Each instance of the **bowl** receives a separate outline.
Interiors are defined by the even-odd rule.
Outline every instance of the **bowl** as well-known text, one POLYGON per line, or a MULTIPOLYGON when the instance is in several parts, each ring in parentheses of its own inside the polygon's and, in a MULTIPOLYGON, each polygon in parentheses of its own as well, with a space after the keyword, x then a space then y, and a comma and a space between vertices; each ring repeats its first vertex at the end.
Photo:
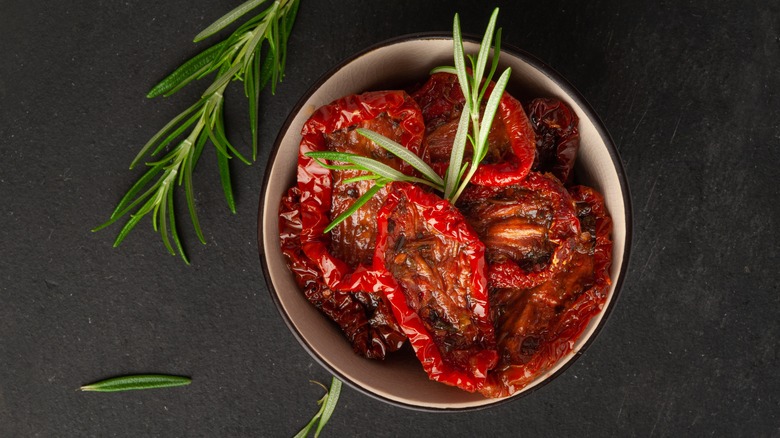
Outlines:
MULTIPOLYGON (((569 103, 580 119, 581 144, 574 175, 580 183, 593 187, 603 194, 614 223, 613 235, 614 249, 610 273, 612 284, 603 310, 593 318, 568 355, 522 390, 507 398, 490 399, 430 380, 409 348, 406 354, 400 352, 383 361, 369 360, 356 355, 338 328, 305 299, 288 269, 280 249, 278 222, 278 210, 281 198, 296 181, 296 166, 301 127, 317 108, 345 95, 404 87, 416 81, 424 81, 432 67, 452 64, 452 37, 441 34, 417 34, 395 38, 373 46, 343 61, 317 81, 298 102, 279 132, 266 170, 259 209, 258 234, 260 258, 269 290, 284 320, 300 343, 316 361, 350 386, 380 400, 406 408, 431 411, 457 411, 484 408, 524 396, 551 381, 575 361, 595 338, 615 304, 627 268, 631 237, 631 211, 629 190, 619 155, 604 125, 582 96, 560 75, 527 52, 502 44, 499 71, 511 66, 512 74, 507 90, 522 101, 535 97, 555 97, 569 103)), ((465 53, 477 53, 479 43, 475 40, 465 40, 465 53)))

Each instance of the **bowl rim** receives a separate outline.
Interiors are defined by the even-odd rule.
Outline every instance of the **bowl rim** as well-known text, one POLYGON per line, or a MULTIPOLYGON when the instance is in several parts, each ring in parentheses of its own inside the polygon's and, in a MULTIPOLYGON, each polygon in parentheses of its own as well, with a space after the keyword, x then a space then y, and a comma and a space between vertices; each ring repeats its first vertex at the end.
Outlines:
MULTIPOLYGON (((492 403, 476 406, 446 408, 425 406, 406 403, 385 397, 367 390, 327 364, 314 350, 298 331, 287 312, 282 305, 272 282, 264 249, 264 235, 263 220, 265 211, 264 207, 272 166, 278 154, 282 140, 289 129, 295 117, 303 108, 309 98, 332 76, 356 59, 370 52, 392 45, 414 40, 452 40, 452 35, 445 32, 421 32, 401 35, 375 43, 341 60, 314 81, 291 109, 279 130, 264 170, 259 202, 258 217, 258 249, 265 282, 272 299, 283 320, 298 342, 311 357, 329 372, 359 392, 377 400, 402 408, 423 412, 453 412, 476 411, 494 407, 528 396, 557 378, 582 356, 603 329, 617 302, 626 276, 629 263, 633 236, 633 210, 628 182, 622 161, 614 141, 600 118, 587 100, 572 84, 553 68, 532 54, 511 44, 502 42, 500 51, 516 57, 527 63, 553 81, 571 98, 577 101, 583 111, 592 122, 607 149, 618 178, 624 205, 625 225, 625 238, 623 258, 610 302, 602 311, 602 318, 582 347, 567 360, 557 371, 529 389, 514 395, 497 399, 492 403)), ((464 35, 463 40, 479 44, 481 39, 470 35, 464 35)))

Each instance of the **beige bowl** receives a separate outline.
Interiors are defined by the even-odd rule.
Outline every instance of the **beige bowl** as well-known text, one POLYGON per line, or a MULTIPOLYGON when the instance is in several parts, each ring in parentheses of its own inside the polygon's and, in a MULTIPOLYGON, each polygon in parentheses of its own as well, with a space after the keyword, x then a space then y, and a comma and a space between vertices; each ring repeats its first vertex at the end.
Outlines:
MULTIPOLYGON (((556 377, 579 356, 595 337, 615 303, 627 267, 631 236, 631 208, 627 182, 616 148, 602 123, 581 95, 561 76, 529 54, 510 47, 502 47, 500 71, 510 66, 513 73, 507 90, 521 100, 536 97, 554 97, 565 100, 580 118, 581 145, 575 171, 578 182, 595 188, 603 194, 614 223, 613 238, 614 244, 611 277, 613 281, 605 307, 590 323, 567 356, 521 391, 505 399, 489 399, 429 380, 412 353, 391 355, 386 361, 367 360, 354 354, 340 330, 307 301, 288 270, 280 249, 278 215, 280 199, 296 181, 296 167, 301 128, 315 109, 345 95, 402 87, 425 79, 432 67, 452 64, 452 38, 444 35, 423 34, 396 38, 372 47, 344 61, 316 82, 299 102, 286 121, 277 138, 266 172, 259 209, 259 250, 267 284, 283 318, 302 345, 319 363, 352 387, 381 400, 408 408, 439 411, 482 408, 527 394, 556 377)), ((479 44, 468 40, 464 44, 467 53, 476 53, 479 44)))

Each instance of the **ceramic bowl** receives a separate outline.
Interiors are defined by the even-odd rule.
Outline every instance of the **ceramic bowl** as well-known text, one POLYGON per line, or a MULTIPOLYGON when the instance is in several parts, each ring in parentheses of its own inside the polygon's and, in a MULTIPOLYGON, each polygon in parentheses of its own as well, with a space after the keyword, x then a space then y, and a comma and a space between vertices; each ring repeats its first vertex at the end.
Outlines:
MULTIPOLYGON (((600 330, 614 305, 626 272, 631 238, 631 212, 629 191, 621 162, 614 144, 599 118, 581 95, 560 75, 532 56, 520 50, 503 45, 499 71, 511 66, 513 72, 507 90, 522 101, 536 97, 554 97, 565 100, 580 118, 581 145, 574 174, 580 183, 593 187, 603 194, 614 223, 613 238, 614 246, 611 270, 612 285, 603 311, 592 320, 567 356, 515 395, 501 399, 489 399, 429 380, 411 351, 393 355, 384 361, 367 360, 356 355, 338 328, 307 301, 288 270, 280 249, 278 225, 278 209, 281 197, 296 182, 296 166, 301 127, 317 108, 343 96, 367 91, 399 88, 424 81, 432 67, 452 64, 452 38, 444 35, 423 34, 400 37, 375 45, 345 60, 316 82, 301 99, 287 119, 278 136, 266 170, 259 210, 259 252, 268 288, 284 320, 303 347, 325 368, 351 386, 375 398, 407 408, 438 411, 479 409, 518 398, 529 393, 554 379, 578 358, 600 330)), ((464 44, 467 53, 477 53, 478 43, 468 40, 464 44)))

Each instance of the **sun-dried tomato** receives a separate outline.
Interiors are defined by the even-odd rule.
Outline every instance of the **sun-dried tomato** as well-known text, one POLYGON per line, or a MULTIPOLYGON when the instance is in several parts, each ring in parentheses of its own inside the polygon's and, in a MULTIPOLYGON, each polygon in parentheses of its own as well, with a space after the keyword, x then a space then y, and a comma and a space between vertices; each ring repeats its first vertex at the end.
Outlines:
MULTIPOLYGON (((500 101, 499 108, 490 130, 488 142, 489 146, 488 152, 471 180, 473 184, 482 185, 503 186, 517 183, 523 180, 531 169, 535 154, 535 134, 521 104, 505 91, 500 101)), ((412 96, 420 106, 426 126, 426 133, 423 143, 423 157, 440 175, 444 175, 448 166, 453 142, 465 100, 460 88, 456 75, 447 73, 434 73, 423 86, 414 92, 412 96)), ((468 146, 463 160, 468 161, 473 151, 468 146)), ((485 95, 488 96, 494 87, 491 82, 485 95)))
POLYGON ((282 252, 297 283, 309 301, 332 320, 337 323, 351 344, 355 352, 369 358, 382 359, 390 352, 398 350, 407 339, 392 316, 392 312, 381 295, 362 292, 348 292, 331 290, 324 284, 320 270, 303 252, 300 244, 301 224, 299 208, 300 190, 296 187, 292 187, 280 202, 279 227, 282 252))
POLYGON ((404 329, 418 358, 431 379, 471 391, 477 390, 485 381, 488 370, 494 366, 497 359, 493 326, 489 316, 485 273, 484 246, 458 210, 447 201, 414 185, 403 183, 393 183, 389 194, 377 217, 378 232, 373 266, 384 283, 384 291, 393 309, 396 319, 404 329))
POLYGON ((580 230, 571 196, 554 176, 531 172, 526 179, 518 184, 504 187, 469 186, 464 193, 458 205, 487 247, 488 277, 492 287, 516 287, 529 288, 549 280, 553 274, 564 266, 571 257, 580 230))
POLYGON ((345 179, 363 175, 360 171, 327 170, 305 153, 313 151, 331 150, 356 153, 376 159, 405 172, 411 172, 409 166, 354 131, 358 127, 364 127, 378 132, 396 141, 413 152, 418 153, 424 129, 423 122, 418 105, 404 91, 382 91, 347 96, 320 108, 313 114, 303 127, 298 160, 298 186, 301 191, 302 249, 321 271, 326 285, 331 289, 354 291, 362 281, 361 276, 368 275, 365 267, 371 266, 376 229, 375 215, 388 190, 383 189, 370 201, 328 234, 323 233, 324 228, 339 214, 348 208, 372 186, 373 182, 365 181, 343 184, 345 179))
POLYGON ((545 282, 527 288, 523 287, 491 286, 490 299, 491 315, 495 325, 500 359, 495 369, 490 372, 487 384, 480 389, 483 394, 490 397, 500 397, 513 394, 550 369, 564 356, 570 353, 576 340, 585 329, 592 318, 600 312, 606 299, 610 282, 608 271, 611 261, 612 242, 610 238, 611 221, 600 195, 590 188, 579 186, 571 190, 572 197, 576 203, 576 212, 582 232, 577 236, 576 245, 570 259, 545 282))
POLYGON ((572 109, 563 101, 553 98, 539 98, 531 101, 527 106, 527 113, 536 134, 536 156, 533 166, 533 170, 543 172, 550 172, 567 185, 571 184, 573 179, 573 169, 580 142, 580 138, 578 126, 579 119, 572 109))

